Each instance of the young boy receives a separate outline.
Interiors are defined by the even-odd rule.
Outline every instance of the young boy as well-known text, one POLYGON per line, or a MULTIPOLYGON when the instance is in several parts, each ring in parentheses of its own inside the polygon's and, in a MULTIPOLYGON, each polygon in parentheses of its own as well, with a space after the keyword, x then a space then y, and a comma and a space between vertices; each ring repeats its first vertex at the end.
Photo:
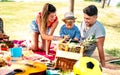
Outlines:
POLYGON ((80 38, 80 31, 76 25, 73 23, 75 23, 75 19, 77 18, 75 18, 73 13, 71 12, 67 12, 64 14, 64 18, 62 20, 65 24, 61 27, 60 32, 60 36, 66 39, 72 39, 72 41, 79 42, 80 38))

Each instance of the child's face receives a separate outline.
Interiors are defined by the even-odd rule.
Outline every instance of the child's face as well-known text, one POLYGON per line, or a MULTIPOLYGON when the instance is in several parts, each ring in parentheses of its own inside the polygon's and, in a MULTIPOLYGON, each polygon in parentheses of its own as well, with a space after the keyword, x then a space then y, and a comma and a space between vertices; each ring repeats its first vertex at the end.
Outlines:
POLYGON ((65 20, 66 27, 69 29, 71 29, 74 25, 75 20, 71 19, 67 19, 69 20, 65 20))

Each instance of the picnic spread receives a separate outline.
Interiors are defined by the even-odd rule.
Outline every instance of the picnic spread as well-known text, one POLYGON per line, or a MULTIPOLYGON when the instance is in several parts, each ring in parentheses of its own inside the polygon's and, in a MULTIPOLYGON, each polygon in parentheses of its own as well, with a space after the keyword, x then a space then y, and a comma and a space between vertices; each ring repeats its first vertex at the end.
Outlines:
MULTIPOLYGON (((14 47, 17 41, 17 46, 19 43, 19 48, 17 47, 8 48, 7 50, 2 50, 1 48, 0 55, 0 75, 46 75, 46 71, 50 71, 46 69, 48 69, 53 67, 54 66, 54 62, 53 61, 55 57, 56 56, 51 56, 53 55, 49 56, 45 55, 45 52, 34 52, 31 50, 27 50, 27 48, 25 47, 26 46, 21 44, 26 41, 21 40, 23 41, 13 40, 14 45, 14 47), (18 48, 22 49, 22 56, 18 57, 13 57, 11 53, 11 50, 14 49, 20 49, 18 48), (16 74, 13 74, 14 73, 16 74)), ((52 54, 54 54, 56 53, 51 51, 52 54)), ((7 46, 6 43, 5 45, 7 46)))
MULTIPOLYGON (((88 43, 85 46, 86 42, 91 41, 92 38, 89 38, 82 42, 71 41, 71 39, 65 39, 61 40, 56 43, 52 43, 50 49, 49 54, 51 55, 46 55, 46 52, 44 51, 35 51, 29 50, 27 49, 28 43, 28 41, 26 40, 3 40, 0 44, 0 62, 1 63, 0 67, 0 74, 3 75, 27 75, 31 74, 40 75, 46 75, 44 74, 52 75, 56 74, 58 75, 62 75, 61 72, 62 71, 73 71, 73 67, 78 60, 85 55, 83 53, 85 49, 85 47, 92 43, 88 43), (18 57, 17 58, 12 55, 11 53, 12 49, 16 49, 14 48, 22 50, 22 55, 21 55, 18 57), (2 49, 2 47, 7 48, 6 50, 4 49, 2 49), (32 69, 29 71, 27 71, 27 69, 32 69), (16 74, 11 74, 14 72, 16 74), (3 72, 4 70, 5 72, 3 72), (5 70, 6 68, 6 71, 5 70)), ((19 52, 18 54, 20 54, 19 52)))
MULTIPOLYGON (((94 40, 90 40, 93 38, 89 37, 91 38, 85 40, 81 42, 75 42, 67 40, 62 40, 55 42, 52 43, 50 48, 50 52, 48 53, 51 55, 46 55, 46 52, 44 51, 35 51, 29 50, 27 49, 28 41, 29 40, 5 40, 0 43, 1 44, 3 44, 0 47, 4 46, 7 47, 7 50, 0 48, 0 75, 7 75, 5 74, 12 75, 27 75, 31 74, 40 75, 55 75, 53 74, 60 75, 74 75, 74 73, 78 74, 76 73, 82 74, 84 75, 88 73, 86 68, 85 67, 85 61, 87 63, 88 69, 94 66, 93 65, 98 64, 95 62, 91 61, 91 58, 86 59, 84 54, 82 53, 85 49, 89 45, 96 42, 94 40), (13 58, 15 57, 11 56, 11 52, 10 52, 12 48, 21 48, 22 50, 22 56, 18 58, 13 58), (26 69, 31 69, 30 71, 26 71, 26 69), (10 74, 14 72, 17 74, 10 74), (44 68, 40 68, 41 65, 44 68), (83 68, 85 71, 87 72, 83 72, 83 68), (67 72, 67 74, 63 74, 66 72, 67 72), (80 68, 81 66, 82 68, 82 69, 80 68), (10 45, 12 46, 7 46, 10 45), (79 65, 77 64, 80 63, 79 65), (87 61, 89 61, 88 63, 87 61), (84 66, 82 66, 83 64, 84 66), (35 65, 36 64, 38 65, 35 65)), ((104 75, 104 73, 107 75, 106 71, 107 73, 106 69, 102 68, 104 70, 102 71, 101 71, 100 66, 98 69, 98 67, 95 69, 90 71, 96 72, 97 69, 100 75, 101 73, 102 72, 103 72, 103 75, 104 75)), ((99 64, 99 62, 97 63, 99 64)))

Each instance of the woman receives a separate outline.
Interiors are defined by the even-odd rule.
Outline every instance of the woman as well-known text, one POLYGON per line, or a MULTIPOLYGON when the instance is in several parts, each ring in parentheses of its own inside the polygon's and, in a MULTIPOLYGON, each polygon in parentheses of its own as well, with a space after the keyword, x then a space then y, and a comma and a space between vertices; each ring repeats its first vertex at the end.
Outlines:
POLYGON ((40 11, 36 19, 37 20, 32 21, 31 25, 30 25, 32 32, 31 46, 30 49, 32 49, 34 51, 41 50, 39 49, 44 50, 45 50, 47 55, 48 53, 48 51, 50 47, 51 41, 51 40, 55 40, 60 38, 56 36, 52 36, 58 24, 58 19, 56 15, 56 9, 52 4, 46 3, 43 8, 43 10, 41 13, 40 11), (42 43, 40 47, 39 43, 39 34, 41 35, 40 38, 41 36, 42 43))

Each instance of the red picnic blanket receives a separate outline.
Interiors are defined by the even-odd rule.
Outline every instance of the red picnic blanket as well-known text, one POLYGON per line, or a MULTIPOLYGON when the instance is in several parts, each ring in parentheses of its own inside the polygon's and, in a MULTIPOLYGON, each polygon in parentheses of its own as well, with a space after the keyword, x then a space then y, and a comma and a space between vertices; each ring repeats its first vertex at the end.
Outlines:
MULTIPOLYGON (((39 54, 51 60, 52 62, 55 58, 56 52, 54 49, 56 45, 57 44, 52 43, 50 47, 49 56, 48 54, 47 56, 45 51, 34 51, 34 53, 39 54)), ((13 40, 14 44, 15 44, 19 47, 24 47, 22 48, 27 47, 28 43, 26 40, 13 40)))

